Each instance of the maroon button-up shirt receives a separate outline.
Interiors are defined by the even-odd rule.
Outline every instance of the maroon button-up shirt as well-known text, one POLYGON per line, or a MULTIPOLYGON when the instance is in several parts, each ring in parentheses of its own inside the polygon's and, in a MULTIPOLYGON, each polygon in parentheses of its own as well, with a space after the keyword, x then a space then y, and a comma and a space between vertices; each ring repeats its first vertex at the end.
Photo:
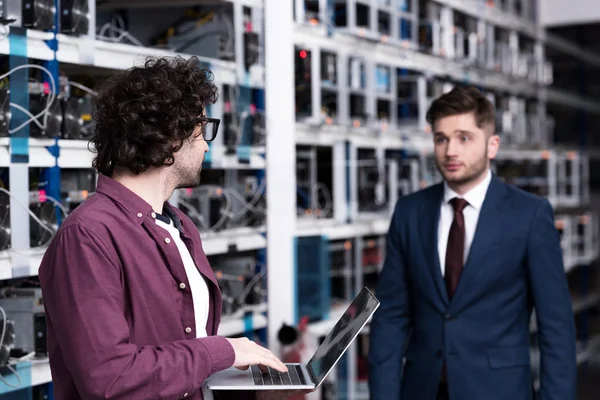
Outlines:
POLYGON ((210 294, 209 316, 206 328, 209 337, 197 339, 192 296, 182 261, 175 243, 167 231, 156 225, 150 205, 118 182, 101 175, 94 195, 81 205, 65 220, 45 254, 39 272, 46 312, 49 356, 56 398, 63 400, 86 399, 202 399, 201 385, 212 373, 232 367, 235 356, 232 346, 225 338, 217 336, 221 310, 221 293, 203 250, 198 230, 189 218, 176 208, 166 205, 179 219, 181 236, 207 283, 210 294))

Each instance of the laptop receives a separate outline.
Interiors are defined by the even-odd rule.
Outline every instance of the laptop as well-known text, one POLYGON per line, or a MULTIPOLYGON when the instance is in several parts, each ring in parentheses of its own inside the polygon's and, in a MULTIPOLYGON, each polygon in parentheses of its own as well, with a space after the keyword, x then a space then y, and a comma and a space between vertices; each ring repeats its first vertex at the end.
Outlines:
POLYGON ((270 368, 267 372, 262 372, 257 366, 253 366, 245 371, 241 371, 236 368, 231 368, 217 373, 208 378, 204 386, 211 390, 315 390, 319 388, 331 371, 381 304, 366 286, 356 297, 316 351, 308 363, 286 364, 289 372, 283 373, 270 368))

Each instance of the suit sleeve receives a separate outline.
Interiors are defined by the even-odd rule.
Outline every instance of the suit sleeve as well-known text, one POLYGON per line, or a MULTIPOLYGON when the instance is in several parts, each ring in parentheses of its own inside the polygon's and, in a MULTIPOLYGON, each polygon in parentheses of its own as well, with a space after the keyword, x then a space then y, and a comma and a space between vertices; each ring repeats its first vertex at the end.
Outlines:
POLYGON ((62 353, 62 359, 71 372, 73 380, 83 398, 92 400, 97 399, 178 399, 198 391, 208 376, 233 364, 235 355, 232 347, 224 338, 214 336, 200 339, 180 340, 157 346, 139 346, 131 342, 128 325, 123 310, 127 307, 121 284, 121 270, 115 255, 88 229, 73 225, 61 231, 45 254, 40 270, 40 278, 47 316, 62 353))
POLYGON ((527 254, 530 283, 536 312, 539 335, 539 346, 541 355, 540 376, 540 400, 575 400, 577 367, 576 362, 576 339, 574 317, 571 299, 566 279, 559 233, 555 227, 553 210, 548 201, 544 199, 536 214, 529 233, 527 254))
POLYGON ((369 365, 369 379, 370 397, 374 399, 400 399, 401 393, 401 378, 405 345, 409 334, 411 323, 411 309, 406 268, 404 264, 400 235, 399 216, 399 207, 397 204, 387 236, 386 253, 384 264, 376 289, 375 294, 380 301, 380 307, 374 316, 370 326, 369 365))

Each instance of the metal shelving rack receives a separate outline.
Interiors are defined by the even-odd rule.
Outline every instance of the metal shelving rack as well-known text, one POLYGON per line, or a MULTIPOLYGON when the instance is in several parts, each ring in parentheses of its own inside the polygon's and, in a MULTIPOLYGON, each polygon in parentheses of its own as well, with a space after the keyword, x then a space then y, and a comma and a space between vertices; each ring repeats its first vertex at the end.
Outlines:
MULTIPOLYGON (((588 266, 598 258, 598 216, 589 209, 589 157, 595 157, 593 150, 555 146, 551 133, 554 123, 547 115, 546 107, 549 103, 597 114, 600 110, 599 101, 552 88, 552 63, 544 56, 548 47, 564 52, 590 65, 600 66, 600 57, 547 33, 536 21, 535 2, 520 2, 520 11, 514 1, 497 2, 453 0, 296 0, 286 5, 266 0, 266 8, 275 7, 286 19, 293 13, 294 23, 284 28, 281 21, 267 21, 267 32, 276 27, 283 34, 267 43, 285 62, 281 68, 275 61, 265 69, 270 74, 275 67, 278 75, 298 73, 297 65, 302 64, 302 73, 310 76, 302 85, 312 96, 296 97, 296 107, 302 109, 294 122, 271 114, 280 130, 290 131, 289 125, 295 123, 294 134, 269 140, 294 141, 303 148, 329 147, 334 155, 330 175, 345 179, 344 185, 335 180, 331 187, 334 209, 333 218, 315 218, 315 213, 298 214, 294 241, 317 236, 330 241, 347 240, 357 252, 354 260, 345 265, 355 284, 344 300, 349 301, 359 288, 374 277, 365 275, 360 255, 365 243, 384 236, 389 224, 389 208, 375 215, 358 212, 357 193, 361 190, 357 170, 360 166, 357 150, 372 149, 377 155, 385 181, 400 173, 398 182, 385 184, 390 191, 410 192, 440 180, 432 167, 430 129, 424 121, 424 112, 430 101, 454 85, 472 84, 482 88, 499 107, 499 121, 508 143, 504 144, 494 168, 503 167, 510 161, 521 167, 521 177, 513 183, 548 196, 556 210, 557 228, 561 231, 566 273, 580 268, 583 282, 589 279, 588 266), (395 72, 403 77, 402 84, 413 82, 411 104, 395 95, 399 88, 395 72), (352 103, 352 94, 364 95, 363 118, 356 118, 352 103), (382 117, 377 100, 388 100, 394 108, 382 117), (290 51, 294 52, 295 70, 289 66, 290 51), (362 71, 361 80, 347 76, 355 71, 362 71), (527 162, 536 166, 532 171, 522 169, 527 162), (466 19, 466 30, 456 25, 466 19), (324 101, 323 90, 333 94, 324 101), (395 109, 403 101, 405 109, 395 109), (331 97, 338 102, 333 107, 331 97)), ((345 377, 347 383, 337 386, 343 399, 367 398, 365 381, 357 382, 357 351, 355 347, 338 368, 338 376, 345 377)), ((310 325, 309 331, 316 335, 326 335, 344 306, 320 311, 324 318, 310 325)), ((598 295, 582 289, 574 302, 574 311, 585 321, 585 311, 598 304, 598 295)), ((594 339, 589 337, 583 322, 580 338, 582 347, 578 359, 581 364, 594 355, 594 339)), ((307 265, 288 266, 285 288, 289 287, 307 265)), ((278 89, 272 96, 289 101, 295 93, 278 89)), ((285 274, 281 271, 269 294, 287 293, 277 288, 285 274)), ((280 322, 271 316, 269 320, 270 335, 274 335, 280 322)), ((267 158, 267 170, 271 171, 280 165, 267 158)), ((295 314, 291 310, 284 320, 294 320, 295 314)), ((277 251, 277 257, 289 256, 270 248, 268 252, 277 251)), ((280 228, 269 226, 271 234, 280 228)), ((386 198, 392 203, 397 195, 386 198)), ((295 302, 303 300, 296 294, 295 302)))
MULTIPOLYGON (((93 155, 89 150, 87 140, 39 139, 30 137, 27 124, 18 134, 0 139, 0 168, 6 168, 10 175, 11 248, 0 253, 0 281, 36 277, 44 250, 31 248, 29 226, 29 214, 17 203, 30 204, 29 171, 32 167, 43 169, 46 193, 57 199, 61 199, 61 171, 90 168, 93 155)), ((10 27, 6 37, 0 40, 0 56, 9 59, 10 68, 31 63, 40 63, 51 72, 54 81, 58 87, 60 69, 65 66, 72 70, 104 74, 129 68, 144 61, 146 56, 173 56, 178 54, 171 51, 149 47, 107 41, 96 38, 96 0, 89 0, 89 34, 77 36, 57 32, 59 13, 55 14, 55 30, 47 31, 10 27)), ((263 2, 254 0, 223 0, 222 5, 231 5, 233 18, 240 26, 234 30, 235 53, 234 62, 204 57, 198 58, 214 72, 214 83, 219 86, 220 100, 208 110, 209 114, 223 119, 224 108, 223 95, 224 85, 235 86, 241 91, 237 112, 264 114, 264 90, 265 82, 264 65, 263 2), (244 33, 250 31, 258 35, 258 60, 246 66, 244 33), (247 7, 251 9, 251 20, 244 24, 240 23, 246 18, 247 7)), ((226 151, 222 132, 212 144, 205 168, 224 170, 225 180, 234 180, 241 172, 256 176, 258 182, 265 179, 265 146, 241 142, 232 155, 226 151)), ((267 241, 266 226, 252 227, 248 226, 207 233, 201 232, 205 252, 208 257, 227 255, 233 252, 248 252, 256 257, 257 263, 264 263, 267 241)), ((0 383, 0 397, 31 398, 33 387, 39 388, 52 382, 47 359, 34 359, 17 364, 19 376, 3 373, 3 377, 11 386, 0 383)), ((223 318, 218 334, 229 336, 245 335, 264 339, 267 325, 267 304, 259 304, 223 318)), ((24 69, 22 74, 14 73, 10 76, 11 101, 28 109, 27 75, 24 69)), ((129 0, 125 2, 102 2, 102 8, 121 7, 165 7, 163 2, 129 0)), ((25 120, 13 111, 10 128, 21 124, 25 120)), ((175 6, 187 6, 192 2, 181 1, 168 4, 175 6)), ((56 10, 60 10, 60 0, 54 0, 56 10)), ((176 194, 171 201, 177 204, 180 197, 176 194)), ((277 318, 278 308, 270 313, 277 318)), ((270 182, 275 188, 279 184, 270 182)), ((185 58, 191 55, 179 54, 185 58)))
MULTIPOLYGON (((225 320, 219 332, 224 335, 250 334, 261 329, 270 348, 278 352, 277 332, 283 323, 295 325, 302 315, 298 313, 301 289, 297 279, 308 267, 299 263, 299 247, 305 238, 317 237, 327 242, 350 243, 343 276, 348 284, 341 303, 332 309, 316 310, 326 317, 309 325, 309 332, 318 336, 328 333, 344 306, 363 285, 372 285, 384 255, 384 240, 393 204, 399 195, 427 186, 438 179, 431 161, 432 142, 423 114, 431 99, 456 84, 476 84, 501 104, 508 104, 501 121, 510 120, 514 127, 522 106, 511 106, 524 99, 534 99, 531 130, 541 134, 547 131, 546 104, 552 103, 600 114, 600 102, 551 88, 551 67, 543 55, 548 45, 592 65, 600 66, 600 57, 549 35, 533 21, 536 9, 527 2, 521 16, 515 16, 515 1, 506 1, 507 9, 501 10, 481 0, 223 0, 232 4, 234 19, 241 20, 244 6, 263 11, 254 14, 252 24, 261 36, 261 61, 247 71, 244 65, 242 29, 235 29, 235 62, 200 58, 212 67, 217 85, 241 85, 249 89, 265 89, 266 147, 242 146, 233 154, 226 153, 222 134, 211 146, 210 167, 231 170, 252 169, 266 181, 268 210, 265 228, 226 230, 203 240, 207 256, 226 254, 232 249, 266 251, 268 305, 241 318, 225 320), (331 149, 331 165, 317 164, 317 168, 330 168, 332 215, 328 218, 297 214, 296 150, 298 145, 331 149), (307 85, 312 93, 309 112, 295 113, 294 68, 299 52, 310 57, 311 78, 307 85), (369 172, 378 177, 372 196, 388 201, 374 213, 360 212, 362 155, 374 153, 375 165, 369 172), (504 41, 497 54, 512 54, 513 58, 495 65, 496 37, 504 41), (453 29, 458 16, 471 18, 471 31, 453 29), (519 42, 527 42, 528 55, 520 51, 519 42), (387 101, 389 108, 378 107, 378 101, 387 101), (379 255, 364 255, 376 248, 379 255), (324 77, 322 71, 335 73, 324 77), (346 13, 345 24, 339 20, 346 13)), ((597 259, 598 235, 596 215, 572 207, 586 204, 586 174, 566 173, 597 154, 576 149, 554 148, 549 141, 523 151, 525 141, 514 147, 502 149, 501 160, 548 162, 551 166, 525 183, 545 189, 557 210, 557 228, 561 230, 567 272, 597 259), (582 191, 572 196, 567 188, 579 184, 582 191)), ((58 80, 59 65, 66 64, 92 69, 123 70, 148 55, 174 55, 166 50, 101 41, 92 36, 78 37, 33 30, 11 31, 8 40, 0 40, 0 53, 21 64, 27 60, 43 61, 58 80)), ((82 141, 31 139, 21 141, 15 137, 0 139, 0 167, 9 167, 12 182, 27 182, 27 168, 48 168, 48 193, 60 191, 60 170, 89 167, 92 155, 82 141)), ((29 225, 15 223, 29 218, 19 207, 11 206, 13 247, 20 250, 0 259, 0 280, 36 275, 42 254, 28 250, 29 225)), ((339 398, 367 398, 358 361, 362 348, 356 343, 337 369, 339 398)), ((47 362, 39 362, 19 369, 30 385, 49 383, 51 379, 47 362)), ((573 304, 579 315, 599 302, 598 294, 584 292, 573 304)), ((25 185, 10 187, 15 199, 28 203, 29 188, 25 185)), ((151 0, 126 0, 133 7, 158 7, 163 2, 151 0)), ((226 107, 220 100, 209 112, 220 116, 226 107)), ((102 8, 121 6, 118 0, 103 2, 102 8)), ((581 362, 593 353, 588 349, 580 354, 581 362)), ((90 15, 95 16, 95 2, 90 0, 90 15)), ((10 390, 0 383, 0 395, 10 390)), ((93 17, 89 32, 96 32, 93 17)), ((328 273, 332 265, 323 265, 328 273)))

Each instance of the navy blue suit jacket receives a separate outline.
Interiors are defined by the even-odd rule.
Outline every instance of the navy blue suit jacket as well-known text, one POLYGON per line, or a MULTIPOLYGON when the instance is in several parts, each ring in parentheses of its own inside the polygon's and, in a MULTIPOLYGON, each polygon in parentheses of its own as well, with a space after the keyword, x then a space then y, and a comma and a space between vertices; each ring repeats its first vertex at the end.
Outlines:
POLYGON ((555 227, 553 209, 547 200, 533 195, 505 183, 493 176, 482 207, 468 257, 454 296, 449 300, 441 271, 437 248, 437 234, 440 206, 443 196, 443 184, 438 184, 400 199, 397 203, 388 234, 385 263, 375 292, 382 304, 371 322, 369 365, 369 381, 371 400, 435 400, 444 358, 446 360, 448 384, 452 400, 529 400, 533 398, 530 356, 530 317, 535 306, 539 333, 539 345, 541 353, 541 386, 539 396, 540 400, 575 400, 576 384, 576 339, 572 304, 566 281, 558 232, 555 227))

